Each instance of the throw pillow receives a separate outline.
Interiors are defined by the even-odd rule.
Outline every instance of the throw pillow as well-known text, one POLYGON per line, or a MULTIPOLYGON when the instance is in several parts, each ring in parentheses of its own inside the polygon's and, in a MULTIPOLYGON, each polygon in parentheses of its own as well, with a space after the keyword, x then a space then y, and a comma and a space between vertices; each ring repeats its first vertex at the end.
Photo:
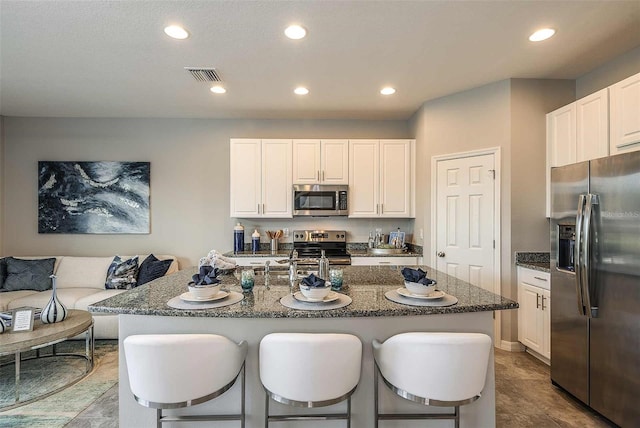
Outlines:
POLYGON ((137 281, 137 286, 139 286, 156 279, 164 276, 172 263, 172 259, 164 260, 159 260, 151 253, 141 264, 139 269, 137 281))
POLYGON ((119 256, 115 256, 113 261, 108 269, 105 284, 105 289, 130 289, 136 286, 136 280, 138 272, 138 257, 136 256, 130 259, 123 261, 119 256))
POLYGON ((54 273, 55 258, 40 259, 34 260, 19 259, 11 257, 6 258, 7 275, 4 284, 4 291, 30 290, 43 291, 51 289, 52 284, 50 276, 54 273))
POLYGON ((5 280, 7 273, 7 269, 6 258, 0 258, 0 292, 4 291, 3 289, 5 280))

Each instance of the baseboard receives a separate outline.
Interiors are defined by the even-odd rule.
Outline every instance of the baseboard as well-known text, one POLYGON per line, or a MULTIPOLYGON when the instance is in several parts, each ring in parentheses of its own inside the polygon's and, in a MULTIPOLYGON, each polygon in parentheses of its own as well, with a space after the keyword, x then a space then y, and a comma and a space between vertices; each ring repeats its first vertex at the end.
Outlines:
POLYGON ((520 342, 514 342, 502 340, 500 343, 499 349, 500 349, 511 352, 524 352, 525 348, 520 342))

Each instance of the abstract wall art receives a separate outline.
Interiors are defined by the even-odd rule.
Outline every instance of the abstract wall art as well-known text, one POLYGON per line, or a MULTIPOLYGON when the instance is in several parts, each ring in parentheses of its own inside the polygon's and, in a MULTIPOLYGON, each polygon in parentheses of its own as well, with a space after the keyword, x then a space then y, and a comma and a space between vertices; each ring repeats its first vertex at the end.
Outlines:
POLYGON ((73 162, 39 161, 38 166, 38 233, 84 234, 146 234, 150 232, 150 213, 149 209, 150 189, 150 162, 118 162, 114 161, 94 162, 73 162))

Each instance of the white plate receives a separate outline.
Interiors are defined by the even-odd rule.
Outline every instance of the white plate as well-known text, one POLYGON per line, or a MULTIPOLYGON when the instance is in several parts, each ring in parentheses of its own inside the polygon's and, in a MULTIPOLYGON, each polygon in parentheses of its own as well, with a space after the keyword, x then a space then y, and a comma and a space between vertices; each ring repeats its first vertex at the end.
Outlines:
POLYGON ((412 293, 407 289, 403 287, 396 290, 398 294, 405 297, 419 299, 428 300, 432 300, 439 299, 445 296, 445 293, 439 290, 435 290, 427 295, 421 296, 423 295, 417 295, 412 293))
POLYGON ((219 300, 226 298, 230 294, 225 291, 218 291, 218 293, 212 296, 208 297, 199 297, 193 296, 190 292, 186 292, 180 295, 180 299, 185 301, 192 302, 207 302, 219 300))
POLYGON ((333 291, 330 291, 322 300, 310 299, 305 296, 299 291, 294 293, 293 297, 297 300, 302 302, 313 303, 326 303, 334 301, 340 298, 340 294, 333 291))

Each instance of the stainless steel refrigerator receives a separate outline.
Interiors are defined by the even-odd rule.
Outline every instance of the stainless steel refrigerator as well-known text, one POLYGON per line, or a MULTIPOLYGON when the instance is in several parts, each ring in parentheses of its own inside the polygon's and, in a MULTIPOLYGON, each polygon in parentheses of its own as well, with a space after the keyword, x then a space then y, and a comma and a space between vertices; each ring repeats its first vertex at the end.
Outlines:
POLYGON ((553 382, 616 424, 625 427, 640 427, 640 151, 551 169, 551 220, 550 225, 551 247, 551 377, 553 382))

